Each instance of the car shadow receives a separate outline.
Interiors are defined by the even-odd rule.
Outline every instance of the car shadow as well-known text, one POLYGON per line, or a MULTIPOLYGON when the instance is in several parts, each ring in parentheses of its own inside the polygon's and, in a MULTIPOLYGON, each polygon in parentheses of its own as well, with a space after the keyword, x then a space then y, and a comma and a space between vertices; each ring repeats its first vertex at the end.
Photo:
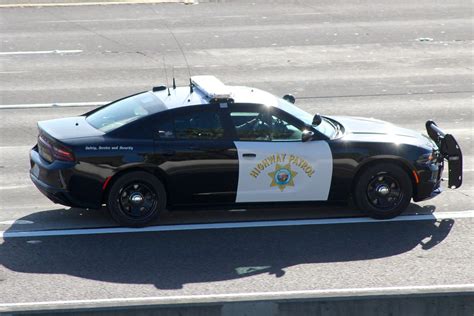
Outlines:
MULTIPOLYGON (((161 289, 180 289, 186 284, 230 280, 263 273, 279 278, 285 276, 285 268, 297 265, 340 262, 377 259, 398 255, 409 251, 418 246, 427 251, 439 244, 448 236, 454 224, 453 219, 437 220, 433 216, 432 220, 416 221, 300 226, 202 230, 191 230, 160 232, 42 237, 5 237, 0 247, 0 264, 12 271, 24 273, 45 274, 64 274, 92 280, 130 284, 152 284, 161 289)), ((420 212, 429 213, 435 210, 434 206, 420 207, 420 212)), ((29 220, 27 215, 21 220, 29 220)))
POLYGON ((70 208, 65 206, 63 207, 60 206, 57 208, 46 210, 37 211, 14 221, 9 228, 9 231, 41 230, 60 229, 88 228, 101 227, 113 227, 117 225, 112 219, 105 208, 97 210, 93 210, 73 207, 70 208))

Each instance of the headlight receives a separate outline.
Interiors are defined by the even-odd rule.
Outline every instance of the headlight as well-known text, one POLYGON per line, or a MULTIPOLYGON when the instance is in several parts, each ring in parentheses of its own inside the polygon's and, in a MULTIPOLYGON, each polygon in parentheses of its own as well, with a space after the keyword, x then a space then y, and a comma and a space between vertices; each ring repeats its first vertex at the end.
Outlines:
POLYGON ((439 151, 435 150, 434 149, 431 153, 427 153, 420 156, 417 160, 417 164, 422 165, 428 165, 433 164, 439 161, 441 157, 440 156, 439 151))

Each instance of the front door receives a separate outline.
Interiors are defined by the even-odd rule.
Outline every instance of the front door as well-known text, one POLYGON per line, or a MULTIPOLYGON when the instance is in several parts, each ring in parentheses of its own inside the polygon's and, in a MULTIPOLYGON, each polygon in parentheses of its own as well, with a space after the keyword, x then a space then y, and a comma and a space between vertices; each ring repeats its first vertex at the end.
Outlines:
POLYGON ((327 200, 331 184, 333 163, 331 151, 328 144, 325 140, 317 140, 302 142, 301 137, 304 127, 282 111, 274 108, 260 107, 253 105, 233 105, 230 110, 230 117, 233 122, 238 140, 234 142, 238 153, 239 169, 236 203, 257 202, 298 201, 322 201, 327 200))
POLYGON ((155 142, 155 155, 160 158, 159 168, 165 172, 167 179, 168 196, 172 205, 222 203, 226 204, 234 202, 236 193, 238 168, 237 153, 233 141, 225 132, 222 115, 214 105, 203 105, 195 107, 191 107, 175 110, 158 124, 158 137, 155 142))

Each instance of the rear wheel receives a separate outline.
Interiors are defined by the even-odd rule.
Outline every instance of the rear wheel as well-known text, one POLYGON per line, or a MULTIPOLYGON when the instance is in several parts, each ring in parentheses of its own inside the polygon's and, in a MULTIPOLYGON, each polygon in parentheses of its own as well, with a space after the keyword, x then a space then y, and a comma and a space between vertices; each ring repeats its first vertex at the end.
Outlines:
POLYGON ((114 182, 110 189, 108 197, 107 206, 112 217, 118 223, 123 226, 138 227, 145 226, 157 218, 160 212, 164 210, 166 205, 166 192, 162 183, 153 175, 149 173, 140 171, 135 171, 123 175, 114 182))
POLYGON ((397 165, 388 163, 380 163, 372 166, 363 171, 359 177, 355 186, 354 193, 354 198, 357 206, 361 209, 368 212, 371 217, 378 219, 386 219, 395 217, 402 213, 409 205, 412 195, 412 183, 406 171, 397 165))

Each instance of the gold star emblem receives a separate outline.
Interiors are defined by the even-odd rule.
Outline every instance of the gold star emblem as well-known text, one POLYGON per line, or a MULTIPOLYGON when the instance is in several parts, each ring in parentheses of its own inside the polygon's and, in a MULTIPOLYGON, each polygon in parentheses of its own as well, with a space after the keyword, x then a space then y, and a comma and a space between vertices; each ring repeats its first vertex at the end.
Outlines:
POLYGON ((284 165, 275 164, 275 171, 268 173, 268 174, 272 179, 272 181, 270 185, 271 187, 278 186, 281 191, 283 191, 286 187, 287 186, 294 186, 294 178, 297 174, 298 173, 292 170, 291 171, 291 166, 289 162, 288 164, 284 165))

